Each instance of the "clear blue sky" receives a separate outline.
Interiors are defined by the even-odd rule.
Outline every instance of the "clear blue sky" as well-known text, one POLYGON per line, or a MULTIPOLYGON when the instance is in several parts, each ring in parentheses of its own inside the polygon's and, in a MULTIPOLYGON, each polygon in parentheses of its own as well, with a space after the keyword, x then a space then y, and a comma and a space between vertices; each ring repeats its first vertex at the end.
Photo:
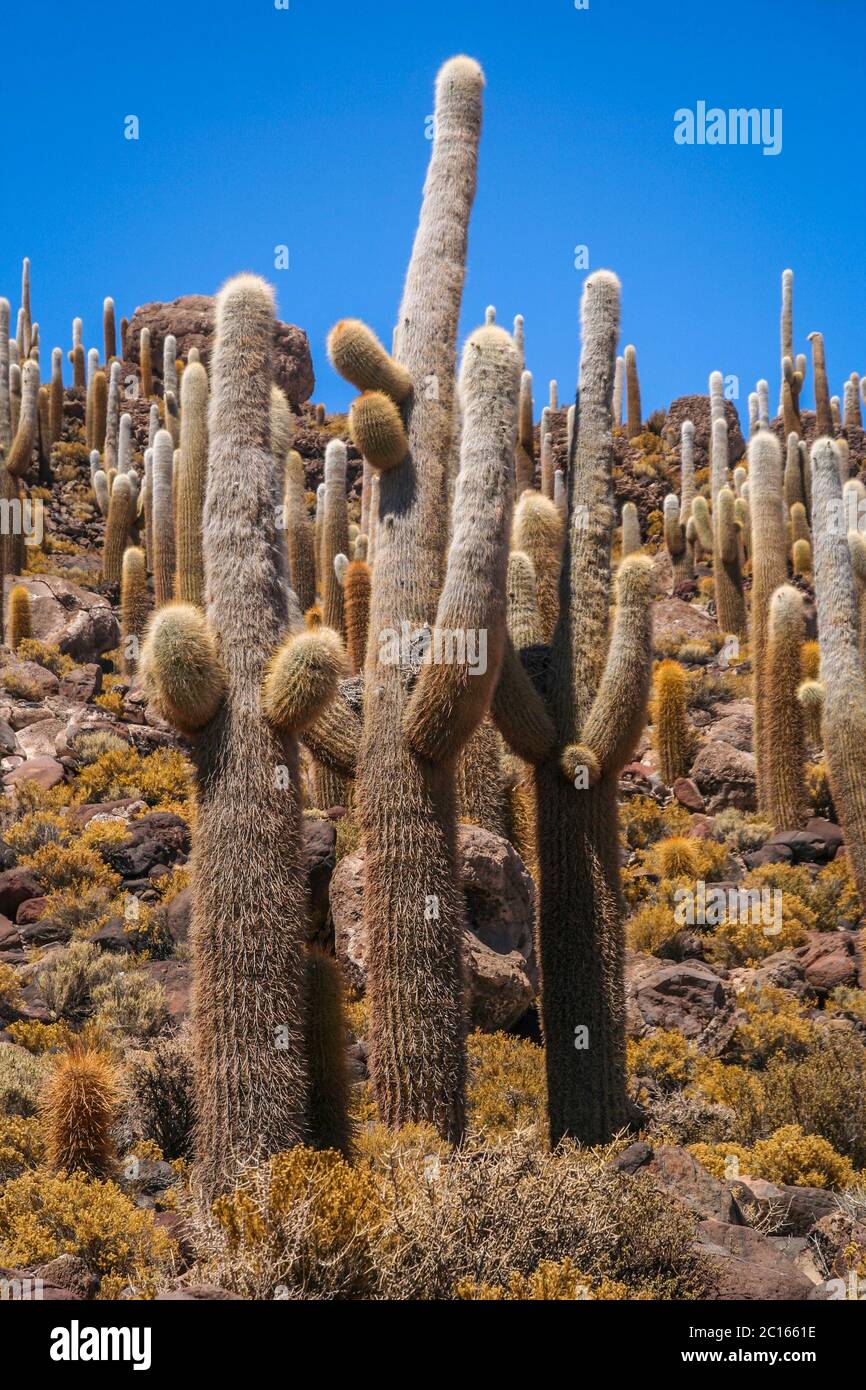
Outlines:
POLYGON ((795 328, 798 351, 812 328, 824 330, 832 391, 851 370, 866 371, 862 70, 866 45, 866 6, 862 0, 737 0, 714 6, 679 0, 594 0, 580 12, 571 0, 290 0, 287 12, 267 0, 150 0, 138 6, 45 0, 35 8, 15 5, 4 14, 9 98, 18 112, 5 137, 0 249, 0 289, 17 309, 21 256, 32 257, 34 315, 41 323, 43 349, 69 344, 71 318, 84 317, 86 345, 101 345, 101 299, 111 293, 122 316, 148 300, 214 290, 233 271, 256 270, 276 283, 280 316, 307 329, 317 372, 316 398, 341 409, 351 393, 330 371, 323 348, 327 329, 342 315, 363 316, 390 342, 429 152, 425 131, 435 73, 442 60, 461 50, 479 59, 487 74, 485 122, 461 329, 468 333, 492 301, 505 321, 522 311, 539 409, 551 375, 570 396, 576 373, 581 272, 573 266, 575 244, 589 246, 590 268, 611 267, 623 281, 623 340, 637 344, 645 413, 680 394, 704 391, 711 368, 740 375, 742 414, 756 378, 766 374, 777 402, 779 275, 788 264, 795 270, 795 328), (775 158, 755 147, 677 146, 673 112, 701 100, 710 106, 783 108, 783 148, 775 158), (290 269, 274 270, 274 246, 289 245, 290 269), (124 140, 124 117, 140 120, 140 140, 124 140))

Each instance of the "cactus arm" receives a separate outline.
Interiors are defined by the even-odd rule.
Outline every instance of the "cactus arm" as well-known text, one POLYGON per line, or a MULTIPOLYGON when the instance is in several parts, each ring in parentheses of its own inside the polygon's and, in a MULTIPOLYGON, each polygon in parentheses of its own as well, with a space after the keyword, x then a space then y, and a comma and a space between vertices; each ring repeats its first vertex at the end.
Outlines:
POLYGON ((404 715, 404 733, 415 752, 433 762, 455 757, 484 716, 498 677, 506 635, 506 582, 513 485, 512 478, 520 372, 519 356, 510 336, 493 325, 479 330, 466 342, 461 373, 461 396, 464 414, 460 469, 455 486, 453 535, 445 583, 438 607, 433 641, 459 639, 462 659, 448 660, 445 649, 424 665, 404 715), (485 661, 470 665, 468 643, 486 637, 485 661))
POLYGON ((355 777, 362 724, 354 710, 339 690, 333 699, 314 720, 305 727, 301 735, 303 743, 318 763, 345 777, 355 777))
POLYGON ((156 612, 148 627, 142 652, 141 663, 145 688, 154 700, 163 716, 185 735, 196 734, 211 721, 221 706, 226 692, 226 682, 213 635, 205 617, 195 606, 184 603, 169 603, 156 612))
POLYGON ((507 640, 498 678, 491 704, 491 717, 511 750, 526 762, 535 766, 549 756, 556 743, 556 732, 543 700, 533 684, 510 640, 507 640))
POLYGON ((316 721, 336 694, 340 677, 344 672, 346 660, 341 640, 334 630, 322 626, 291 634, 274 655, 263 686, 262 705, 266 717, 273 726, 285 732, 298 732, 316 721))

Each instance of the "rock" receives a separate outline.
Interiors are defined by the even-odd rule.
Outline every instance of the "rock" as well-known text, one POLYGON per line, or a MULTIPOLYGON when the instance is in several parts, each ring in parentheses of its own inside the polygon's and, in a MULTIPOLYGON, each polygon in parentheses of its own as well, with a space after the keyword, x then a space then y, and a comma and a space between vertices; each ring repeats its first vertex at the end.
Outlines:
POLYGON ((816 1221, 810 1233, 813 1241, 827 1268, 832 1276, 846 1278, 852 1268, 866 1256, 866 1223, 859 1221, 850 1213, 843 1210, 834 1202, 835 1210, 830 1210, 816 1221))
POLYGON ((191 886, 183 889, 170 900, 165 909, 167 927, 172 940, 177 944, 184 942, 188 939, 192 905, 192 891, 191 886))
POLYGON ((808 831, 788 830, 775 833, 766 843, 764 847, 785 847, 789 852, 790 858, 795 864, 804 863, 826 863, 834 856, 839 845, 831 845, 826 838, 808 831))
POLYGON ((125 879, 139 878, 148 874, 156 864, 171 865, 190 851, 190 834, 188 825, 177 816, 166 812, 156 812, 132 824, 125 840, 105 853, 106 862, 125 879))
POLYGON ((705 803, 695 782, 689 778, 679 776, 673 783, 671 790, 676 800, 689 811, 699 813, 705 811, 705 803))
POLYGON ((18 748, 17 738, 14 730, 4 721, 0 719, 0 754, 5 755, 15 753, 18 748))
POLYGON ((173 1021, 180 1023, 189 1016, 192 977, 191 966, 186 960, 148 961, 141 969, 152 982, 160 984, 165 992, 167 1010, 173 1021))
POLYGON ((64 1287, 44 1280, 37 1283, 39 1277, 33 1270, 0 1267, 0 1285, 4 1290, 2 1301, 42 1302, 49 1301, 79 1301, 83 1296, 64 1287))
POLYGON ((90 662, 103 653, 114 649, 119 644, 119 627, 110 604, 102 595, 91 592, 67 580, 56 577, 29 578, 15 576, 7 578, 7 585, 22 584, 30 593, 33 636, 49 645, 58 646, 62 652, 83 663, 90 662))
POLYGON ((832 860, 844 844, 844 834, 839 826, 823 818, 814 817, 809 820, 805 828, 807 833, 817 839, 822 840, 827 847, 827 859, 832 860))
POLYGON ((330 921, 329 888, 336 861, 336 824, 327 818, 304 816, 302 822, 303 844, 307 868, 309 895, 308 900, 309 912, 308 927, 310 940, 329 946, 333 943, 333 931, 330 921))
POLYGON ((65 729, 65 720, 50 718, 33 724, 21 730, 17 736, 19 747, 27 759, 46 757, 54 758, 56 753, 56 736, 65 729))
POLYGON ((662 1145, 655 1148, 651 1158, 641 1170, 650 1176, 657 1186, 704 1217, 729 1224, 744 1225, 745 1221, 739 1206, 728 1184, 710 1174, 688 1150, 674 1145, 662 1145))
POLYGON ((28 947, 41 946, 55 942, 64 942, 70 940, 72 933, 72 928, 62 924, 50 917, 46 916, 20 927, 21 942, 28 947))
POLYGON ((718 625, 701 609, 678 598, 673 597, 658 599, 653 606, 653 631, 656 644, 684 641, 705 641, 718 635, 718 625))
POLYGON ((240 1296, 213 1285, 203 1285, 199 1284, 170 1290, 155 1295, 154 1301, 241 1301, 240 1296))
POLYGON ((839 986, 857 987, 859 970, 856 949, 856 937, 854 933, 840 932, 812 933, 810 943, 795 952, 802 967, 806 983, 819 994, 826 995, 839 986))
MULTIPOLYGON (((467 922, 463 945, 468 971, 468 1006, 475 1025, 485 1028, 507 1028, 523 1014, 534 995, 535 970, 533 954, 534 886, 518 855, 507 841, 475 825, 458 826, 458 865, 465 894, 467 922)), ((359 849, 339 860, 330 883, 330 906, 334 925, 336 953, 343 963, 351 986, 362 993, 366 984, 366 944, 362 920, 363 850, 359 849)))
POLYGON ((696 960, 663 965, 637 978, 627 976, 626 996, 633 1003, 647 1029, 677 1030, 693 1041, 700 1037, 710 1022, 727 1004, 728 998, 724 983, 708 965, 696 960))
POLYGON ((15 867, 0 873, 0 914, 9 919, 15 919, 20 906, 23 902, 42 896, 42 888, 36 876, 29 870, 19 867, 15 867))
POLYGON ((645 1141, 637 1141, 629 1146, 611 1161, 611 1168, 633 1175, 648 1163, 653 1158, 653 1147, 645 1141))
POLYGON ((130 933, 126 929, 124 919, 116 916, 111 916, 100 929, 88 939, 104 950, 117 954, 129 953, 132 949, 132 941, 130 933))
POLYGON ((34 661, 13 661, 4 666, 4 678, 13 678, 18 685, 18 690, 13 685, 10 689, 15 698, 36 701, 41 701, 58 692, 59 684, 57 676, 34 661), (27 693, 22 693, 26 689, 27 693))
MULTIPOLYGON (((127 359, 139 364, 140 330, 146 326, 151 332, 154 377, 162 382, 162 348, 165 337, 172 332, 177 340, 178 357, 187 358, 190 347, 198 347, 204 366, 209 364, 214 328, 214 298, 203 295, 186 295, 167 303, 153 302, 136 309, 129 323, 126 340, 127 359)), ((275 383, 284 390, 291 406, 297 407, 313 395, 315 380, 307 336, 299 327, 276 321, 273 348, 273 371, 275 383)))
POLYGON ((6 915, 0 915, 0 951, 6 951, 15 948, 20 945, 20 937, 18 927, 6 915))
POLYGON ((45 896, 39 895, 25 899, 21 902, 15 915, 15 920, 18 927, 39 921, 45 916, 47 900, 45 896))
POLYGON ((59 690, 60 695, 77 703, 87 703, 102 691, 102 669, 98 664, 90 663, 76 666, 61 678, 59 690))
POLYGON ((45 790, 49 790, 64 780, 64 767, 52 757, 44 756, 28 760, 4 776, 3 781, 5 787, 15 787, 18 783, 30 780, 35 782, 45 790))
POLYGON ((732 712, 714 721, 705 729, 705 736, 709 739, 722 741, 741 751, 752 753, 753 749, 753 714, 751 709, 747 712, 732 712))
MULTIPOLYGON (((691 395, 677 398, 670 403, 663 429, 663 435, 673 447, 678 461, 682 422, 690 419, 694 426, 695 468, 706 467, 709 462, 711 430, 710 397, 701 395, 691 395)), ((738 463, 747 450, 741 431, 739 417, 732 401, 725 400, 724 407, 728 430, 729 456, 732 465, 738 463)))
POLYGON ((689 774, 705 798, 708 811, 712 812, 729 807, 747 811, 754 810, 756 805, 756 769, 754 756, 720 740, 708 740, 700 750, 689 774))
POLYGON ((58 1256, 49 1262, 34 1269, 34 1275, 42 1279, 46 1285, 50 1285, 58 1289, 65 1289, 76 1296, 85 1299, 92 1299, 98 1290, 98 1280, 80 1257, 67 1253, 58 1256))
POLYGON ((696 1249, 712 1266, 716 1283, 714 1297, 720 1301, 755 1300, 784 1301, 805 1301, 812 1293, 814 1285, 769 1238, 746 1226, 707 1219, 699 1223, 696 1249))
POLYGON ((817 1222, 838 1210, 838 1199, 834 1193, 819 1188, 778 1184, 745 1174, 731 1182, 741 1208, 745 1209, 753 1201, 762 1219, 772 1218, 771 1230, 780 1235, 807 1236, 817 1222))

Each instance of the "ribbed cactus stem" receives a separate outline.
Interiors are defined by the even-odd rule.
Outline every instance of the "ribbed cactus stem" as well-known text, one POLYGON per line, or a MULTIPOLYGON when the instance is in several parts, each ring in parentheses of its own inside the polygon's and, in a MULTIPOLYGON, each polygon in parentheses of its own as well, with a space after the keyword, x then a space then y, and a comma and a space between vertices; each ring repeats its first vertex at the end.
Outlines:
POLYGON ((11 428, 13 440, 17 431, 20 418, 22 386, 21 381, 21 369, 17 362, 10 363, 9 376, 11 428))
POLYGON ((541 444, 541 491, 543 496, 553 500, 554 490, 554 480, 555 464, 553 446, 553 433, 547 432, 543 437, 541 444))
POLYGON ((111 365, 108 381, 108 389, 104 446, 105 464, 107 472, 118 467, 118 447, 120 404, 120 363, 115 360, 111 365))
POLYGON ((724 379, 721 371, 715 370, 710 374, 709 381, 710 411, 711 426, 718 419, 725 419, 724 400, 724 379))
POLYGON ((164 403, 165 427, 170 433, 175 450, 179 447, 180 435, 179 403, 176 393, 172 390, 167 390, 164 396, 164 403))
POLYGON ((153 395, 153 375, 151 334, 149 328, 143 327, 140 332, 139 343, 139 357, 141 393, 146 400, 153 395))
POLYGON ((759 427, 762 429, 769 429, 769 383, 764 379, 757 381, 758 411, 759 427))
POLYGON ((736 516, 736 500, 730 488, 723 487, 716 500, 714 571, 715 595, 718 624, 722 632, 746 637, 748 626, 741 570, 741 557, 742 545, 740 529, 736 516))
POLYGON ((787 437, 786 456, 784 474, 784 495, 785 505, 789 509, 798 503, 805 504, 805 489, 799 447, 799 439, 797 433, 791 431, 787 437))
POLYGON ((626 382, 626 432, 628 437, 632 438, 640 434, 642 424, 641 401, 635 346, 629 345, 624 348, 624 358, 626 382))
POLYGON ((11 413, 9 339, 10 313, 9 300, 0 297, 0 450, 6 453, 11 445, 13 434, 11 413))
POLYGON ((122 563, 120 604, 121 610, 121 649, 124 673, 132 676, 137 669, 150 607, 147 583, 147 571, 144 551, 138 546, 128 546, 124 551, 122 563))
POLYGON ((622 419, 625 377, 625 360, 623 356, 616 356, 613 403, 613 428, 619 428, 622 424, 622 419))
POLYGON ((819 332, 814 332, 808 335, 812 350, 816 420, 816 431, 818 436, 832 436, 835 427, 832 414, 823 335, 819 332))
POLYGON ((347 650, 350 669, 353 675, 357 674, 363 669, 367 644, 371 593, 371 570, 365 559, 357 558, 348 564, 343 581, 343 589, 347 650))
POLYGON ((104 583, 119 583, 121 578, 123 555, 126 548, 132 516, 132 490, 129 475, 118 473, 114 478, 111 488, 109 510, 105 529, 103 553, 102 576, 104 583))
POLYGON ((20 309, 22 334, 21 343, 22 360, 30 355, 32 343, 32 325, 30 283, 30 258, 24 257, 22 264, 21 311, 20 309))
POLYGON ((290 582, 303 612, 315 604, 316 590, 316 565, 314 531, 307 510, 305 491, 305 478, 303 462, 298 452, 291 451, 287 458, 285 474, 284 512, 290 582))
POLYGON ((514 316, 513 325, 513 339, 521 360, 521 370, 525 362, 525 322, 523 314, 518 314, 514 316))
POLYGON ((103 517, 107 517, 110 506, 110 492, 107 475, 102 468, 98 468, 92 475, 94 492, 99 510, 103 517))
POLYGON ((177 356, 176 337, 172 334, 167 334, 163 343, 163 393, 165 398, 171 392, 177 401, 178 395, 177 356))
POLYGON ((338 632, 344 631, 343 593, 334 570, 334 559, 339 554, 345 554, 348 549, 348 518, 346 496, 346 477, 347 453, 345 444, 339 440, 330 440, 326 448, 324 467, 324 490, 321 544, 323 619, 326 625, 338 632))
POLYGON ((37 445, 39 424, 38 417, 39 373, 38 365, 29 358, 24 363, 21 372, 21 402, 17 428, 6 458, 6 471, 16 479, 24 477, 31 465, 33 452, 37 445))
POLYGON ((718 494, 722 488, 729 485, 729 446, 727 422, 723 414, 713 419, 711 437, 711 500, 714 508, 718 494))
POLYGON ((515 452, 515 494, 518 499, 524 490, 534 486, 534 448, 533 415, 532 373, 524 370, 521 379, 518 414, 518 440, 515 452))
MULTIPOLYGON (((681 509, 680 502, 676 494, 670 494, 665 498, 663 513, 665 544, 671 559, 674 587, 693 578, 693 561, 687 542, 685 530, 680 518, 681 509)), ((624 544, 625 542, 625 506, 624 508, 624 544)), ((632 553, 624 549, 623 554, 632 553)))
POLYGON ((640 551, 642 544, 639 515, 637 507, 635 503, 628 501, 623 504, 621 519, 621 553, 623 557, 640 551))
POLYGON ((115 307, 114 301, 110 296, 104 299, 103 312, 104 360, 107 367, 117 355, 115 307))
POLYGON ((207 479, 208 434, 207 430, 208 382, 206 370, 200 362, 189 363, 183 375, 181 391, 182 404, 179 469, 173 481, 176 505, 175 555, 176 565, 174 592, 177 599, 200 607, 204 606, 204 564, 202 544, 202 521, 207 479))
POLYGON ((782 484, 781 448, 776 437, 768 431, 760 431, 749 443, 749 464, 752 552, 751 649, 753 668, 754 716, 754 744, 757 772, 758 809, 769 812, 770 775, 768 731, 771 718, 772 691, 768 679, 769 614, 772 596, 787 581, 787 552, 782 484))
POLYGON ((541 643, 541 624, 536 595, 536 579, 534 567, 529 556, 522 551, 512 550, 509 556, 506 586, 507 608, 507 629, 516 652, 541 643))
POLYGON ((53 445, 60 440, 62 432, 64 393, 62 369, 62 350, 56 346, 52 351, 52 369, 50 395, 49 429, 50 441, 53 445))
POLYGON ((846 412, 845 425, 850 428, 861 429, 863 425, 863 421, 860 402, 861 386, 861 380, 858 372, 852 372, 849 381, 851 392, 850 408, 846 402, 846 412))
POLYGON ((127 411, 120 418, 118 434, 117 465, 118 472, 126 473, 131 471, 132 461, 132 417, 127 411))
POLYGON ((862 904, 866 906, 866 778, 864 774, 863 749, 866 744, 866 697, 858 631, 859 625, 858 606, 846 532, 832 522, 840 513, 842 501, 835 450, 831 440, 822 437, 812 445, 814 562, 822 682, 824 689, 822 728, 833 799, 845 836, 846 858, 862 904))
POLYGON ((153 574, 155 604, 158 609, 172 599, 175 567, 175 544, 173 510, 173 471, 174 449, 170 432, 160 429, 154 441, 151 471, 152 516, 150 538, 152 549, 151 569, 153 574))
POLYGON ((783 585, 773 594, 770 604, 767 655, 767 682, 769 693, 766 728, 769 777, 766 790, 766 809, 776 831, 797 829, 804 823, 806 809, 804 782, 805 750, 803 711, 797 694, 800 683, 800 655, 805 632, 805 624, 802 594, 790 585, 783 585))
POLYGON ((144 472, 142 493, 143 499, 142 513, 144 524, 144 545, 148 569, 152 571, 153 565, 153 447, 145 449, 144 460, 144 472))
POLYGON ((304 1007, 305 1025, 305 1051, 309 1068, 309 1144, 315 1149, 336 1151, 348 1156, 351 1150, 352 1130, 349 1113, 350 1089, 342 977, 339 962, 316 948, 309 948, 306 954, 304 1007))
POLYGON ((686 527, 691 516, 692 504, 696 493, 694 447, 694 423, 686 419, 681 426, 681 441, 680 446, 681 468, 680 518, 682 527, 686 527))
POLYGON ((686 775, 691 761, 693 738, 688 719, 687 684, 685 669, 677 661, 667 660, 660 663, 655 674, 652 711, 654 745, 658 756, 660 777, 669 788, 678 779, 686 775))
POLYGON ((526 491, 518 502, 514 517, 512 541, 513 548, 520 550, 528 555, 533 565, 536 578, 538 608, 541 624, 541 641, 549 642, 553 635, 559 611, 559 587, 564 531, 562 515, 553 502, 538 493, 526 491))
POLYGON ((751 392, 748 397, 749 425, 749 431, 750 437, 757 432, 760 427, 759 422, 759 405, 757 392, 751 392))
POLYGON ((14 653, 22 641, 32 636, 32 617, 31 600, 29 592, 23 585, 15 585, 10 592, 9 600, 7 644, 14 653))

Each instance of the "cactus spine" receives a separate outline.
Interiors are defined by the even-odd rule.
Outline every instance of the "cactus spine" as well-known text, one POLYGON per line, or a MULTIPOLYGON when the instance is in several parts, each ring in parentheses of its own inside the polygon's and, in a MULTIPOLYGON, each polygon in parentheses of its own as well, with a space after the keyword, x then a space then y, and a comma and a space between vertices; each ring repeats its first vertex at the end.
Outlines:
POLYGON ((111 1063, 100 1053, 79 1045, 55 1059, 42 1103, 48 1166, 57 1171, 81 1171, 92 1178, 111 1177, 117 1156, 112 1134, 119 1113, 120 1097, 111 1063))
POLYGON ((367 643, 371 592, 371 573, 369 565, 361 558, 348 563, 343 584, 343 591, 348 660, 352 674, 358 674, 363 668, 367 643))
POLYGON ((770 605, 773 593, 787 581, 787 552, 782 494, 781 450, 778 440, 769 431, 761 430, 749 442, 749 461, 752 561, 751 648, 753 667, 754 715, 754 743, 757 772, 758 809, 770 813, 769 793, 770 777, 768 730, 770 725, 772 692, 769 682, 768 643, 770 605))
POLYGON ((640 434, 642 424, 641 403, 635 346, 629 345, 624 348, 624 357, 626 381, 626 431, 628 438, 632 438, 640 434))
POLYGON ((31 603, 29 591, 22 585, 16 585, 12 588, 9 598, 8 627, 8 637, 7 644, 13 651, 17 651, 19 644, 32 635, 32 622, 31 603))
POLYGON ((151 526, 149 536, 152 547, 151 567, 153 575, 155 604, 158 609, 172 599, 175 564, 175 544, 173 518, 173 445, 170 433, 164 429, 157 432, 154 443, 151 467, 151 526))
POLYGON ((175 596, 180 600, 200 607, 204 606, 204 566, 202 546, 202 518, 206 488, 208 439, 207 430, 208 383, 206 370, 199 361, 188 364, 183 376, 181 390, 180 467, 173 481, 176 503, 175 551, 176 555, 175 596))

